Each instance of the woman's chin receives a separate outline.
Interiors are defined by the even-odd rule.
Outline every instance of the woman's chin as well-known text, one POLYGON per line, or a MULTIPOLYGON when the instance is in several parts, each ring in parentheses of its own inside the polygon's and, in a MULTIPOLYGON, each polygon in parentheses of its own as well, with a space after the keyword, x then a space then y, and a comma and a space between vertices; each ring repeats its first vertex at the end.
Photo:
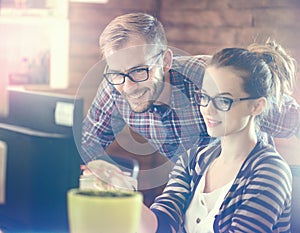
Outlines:
POLYGON ((215 138, 222 136, 223 134, 222 135, 219 131, 211 129, 208 128, 207 131, 209 136, 215 138))

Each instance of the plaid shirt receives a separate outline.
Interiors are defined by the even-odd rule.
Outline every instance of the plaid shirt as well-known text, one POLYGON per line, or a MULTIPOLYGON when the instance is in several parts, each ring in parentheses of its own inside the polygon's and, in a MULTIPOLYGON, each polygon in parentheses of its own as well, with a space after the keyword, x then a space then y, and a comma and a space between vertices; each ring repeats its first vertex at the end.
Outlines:
MULTIPOLYGON (((192 147, 200 137, 200 144, 205 143, 210 139, 206 131, 206 127, 198 105, 194 101, 193 94, 195 89, 201 87, 202 82, 205 69, 205 60, 208 57, 198 57, 182 56, 175 57, 170 72, 171 92, 172 94, 170 106, 157 106, 153 105, 148 111, 141 113, 136 113, 131 110, 128 104, 116 90, 115 88, 104 79, 100 85, 97 94, 83 123, 82 152, 83 160, 88 161, 94 159, 101 155, 110 143, 115 140, 115 136, 123 129, 126 124, 134 131, 141 135, 164 155, 168 158, 172 158, 176 160, 178 156, 192 147)), ((262 129, 273 136, 280 137, 287 137, 296 134, 300 120, 299 107, 293 99, 286 97, 282 112, 275 108, 274 110, 264 123, 262 129)), ((138 154, 142 153, 134 151, 138 154)))

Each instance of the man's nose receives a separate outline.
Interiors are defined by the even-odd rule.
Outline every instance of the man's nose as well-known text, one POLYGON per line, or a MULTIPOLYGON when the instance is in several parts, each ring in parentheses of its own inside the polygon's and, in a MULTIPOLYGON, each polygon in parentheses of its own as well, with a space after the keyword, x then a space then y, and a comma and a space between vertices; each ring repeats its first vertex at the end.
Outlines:
POLYGON ((127 76, 123 77, 125 78, 123 85, 123 89, 126 90, 132 88, 132 86, 136 85, 137 83, 133 81, 127 76))

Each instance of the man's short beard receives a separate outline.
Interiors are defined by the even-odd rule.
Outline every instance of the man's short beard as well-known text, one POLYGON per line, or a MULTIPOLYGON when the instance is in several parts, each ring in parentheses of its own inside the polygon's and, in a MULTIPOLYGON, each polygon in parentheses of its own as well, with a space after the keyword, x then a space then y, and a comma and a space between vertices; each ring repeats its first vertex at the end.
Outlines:
POLYGON ((131 109, 134 113, 142 113, 146 112, 150 109, 154 102, 152 99, 151 101, 147 101, 147 103, 146 107, 139 111, 134 110, 130 104, 129 105, 131 109))
MULTIPOLYGON (((148 100, 147 103, 144 108, 143 108, 139 111, 136 110, 132 108, 132 106, 129 101, 125 98, 129 105, 132 111, 136 113, 143 113, 148 111, 156 100, 157 101, 158 97, 159 98, 163 91, 165 86, 165 80, 164 75, 162 69, 160 74, 162 78, 162 80, 157 83, 158 84, 153 86, 154 90, 153 93, 155 93, 155 96, 152 96, 152 99, 148 100)), ((147 102, 145 102, 142 103, 138 105, 140 106, 144 105, 142 104, 147 102)), ((123 94, 123 96, 127 96, 125 95, 123 94)))

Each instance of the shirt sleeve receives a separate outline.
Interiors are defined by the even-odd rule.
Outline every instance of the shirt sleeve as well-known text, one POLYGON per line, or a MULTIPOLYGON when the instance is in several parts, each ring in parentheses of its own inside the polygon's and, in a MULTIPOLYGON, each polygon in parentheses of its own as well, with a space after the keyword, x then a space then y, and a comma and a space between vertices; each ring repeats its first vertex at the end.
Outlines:
POLYGON ((189 158, 187 154, 184 156, 180 156, 175 165, 174 168, 170 174, 169 180, 162 194, 156 198, 154 203, 150 208, 156 216, 158 221, 158 226, 157 233, 164 233, 171 232, 172 227, 177 233, 184 220, 184 210, 186 209, 187 201, 191 193, 190 189, 191 177, 188 164, 189 164, 189 158))
MULTIPOLYGON (((249 175, 249 181, 244 190, 237 190, 234 195, 239 195, 243 193, 239 201, 231 204, 227 203, 229 208, 221 209, 221 214, 216 216, 214 227, 215 232, 220 232, 217 223, 222 214, 226 216, 226 213, 234 212, 230 219, 231 223, 226 232, 274 232, 274 226, 280 226, 282 228, 289 229, 289 222, 291 203, 292 177, 289 167, 283 160, 271 158, 266 161, 261 161, 249 175), (278 223, 278 219, 282 219, 280 223, 278 223)), ((223 216, 223 221, 227 218, 223 216)))
POLYGON ((262 131, 266 132, 271 136, 279 138, 285 138, 290 137, 294 135, 300 138, 300 108, 298 103, 290 96, 284 95, 282 100, 283 102, 281 109, 275 106, 271 106, 271 110, 267 116, 262 120, 261 127, 262 131))
POLYGON ((91 160, 95 159, 99 156, 104 154, 106 149, 111 142, 115 139, 115 135, 124 127, 125 123, 123 119, 117 110, 113 96, 113 89, 104 79, 100 85, 98 89, 97 93, 87 114, 87 115, 83 121, 82 128, 81 152, 81 156, 84 162, 87 162, 91 160))

